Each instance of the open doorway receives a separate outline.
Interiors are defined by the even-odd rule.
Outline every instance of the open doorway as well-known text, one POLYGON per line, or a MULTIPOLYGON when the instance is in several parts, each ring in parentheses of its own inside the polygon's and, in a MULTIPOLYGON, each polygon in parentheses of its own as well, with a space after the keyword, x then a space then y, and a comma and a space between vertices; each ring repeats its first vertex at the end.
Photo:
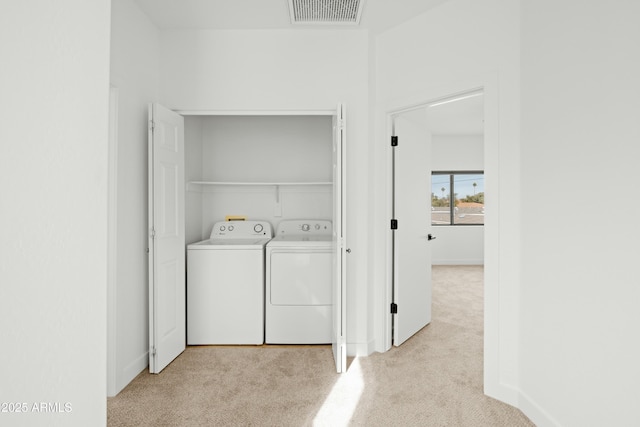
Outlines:
POLYGON ((431 215, 432 233, 439 238, 432 244, 432 265, 484 265, 484 227, 485 209, 484 202, 485 190, 484 167, 484 98, 482 90, 446 100, 434 103, 426 108, 426 118, 431 136, 431 215))
POLYGON ((392 215, 389 240, 391 260, 390 286, 391 306, 388 325, 389 329, 390 345, 398 346, 431 322, 431 304, 432 298, 431 265, 484 265, 484 89, 476 89, 428 101, 391 112, 388 116, 391 134, 391 190, 390 199, 392 215), (442 187, 441 196, 433 190, 434 172, 447 176, 448 185, 442 187), (447 210, 448 223, 441 220, 442 213, 435 210, 437 203, 447 210))

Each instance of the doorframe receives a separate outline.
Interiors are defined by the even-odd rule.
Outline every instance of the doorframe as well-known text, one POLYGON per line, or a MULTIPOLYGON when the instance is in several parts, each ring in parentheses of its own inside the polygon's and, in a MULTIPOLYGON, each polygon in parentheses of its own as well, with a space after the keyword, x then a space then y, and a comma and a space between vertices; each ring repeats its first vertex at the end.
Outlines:
POLYGON ((394 115, 426 107, 434 103, 463 96, 472 92, 483 91, 484 97, 484 170, 487 187, 491 187, 491 195, 485 201, 486 218, 484 228, 484 341, 483 349, 484 357, 484 394, 499 395, 506 401, 513 401, 513 396, 505 396, 505 387, 500 380, 500 336, 501 332, 500 315, 500 248, 499 219, 500 183, 499 96, 497 75, 490 74, 478 78, 450 85, 441 85, 409 97, 388 101, 382 111, 382 117, 385 123, 383 140, 386 171, 386 192, 385 196, 387 225, 382 242, 385 248, 385 286, 380 303, 377 307, 378 313, 377 318, 381 320, 383 345, 383 352, 392 349, 392 315, 389 308, 393 300, 393 271, 392 232, 388 226, 392 211, 391 204, 393 199, 392 152, 390 142, 394 115))
MULTIPOLYGON (((336 117, 343 132, 341 144, 343 148, 342 161, 343 166, 342 177, 342 211, 346 213, 346 174, 344 170, 346 166, 346 134, 344 130, 346 121, 346 103, 339 101, 334 109, 302 109, 268 110, 245 109, 241 110, 213 109, 182 109, 167 107, 176 113, 184 117, 209 116, 258 116, 262 117, 275 116, 315 116, 336 117)), ((342 219, 341 234, 338 238, 338 248, 340 252, 336 256, 341 257, 342 273, 341 318, 341 337, 336 344, 340 352, 340 365, 339 367, 337 357, 334 353, 338 373, 347 372, 347 321, 348 311, 346 290, 347 266, 345 251, 348 251, 348 242, 345 230, 347 221, 347 214, 345 213, 342 219)), ((185 178, 185 188, 188 188, 188 180, 185 178)), ((185 137, 185 154, 187 149, 187 142, 185 137)), ((185 230, 186 232, 186 218, 187 214, 185 210, 185 230)), ((185 176, 186 174, 186 157, 185 159, 185 176)), ((333 137, 335 139, 335 129, 333 137)), ((185 199, 185 209, 187 204, 185 199)))

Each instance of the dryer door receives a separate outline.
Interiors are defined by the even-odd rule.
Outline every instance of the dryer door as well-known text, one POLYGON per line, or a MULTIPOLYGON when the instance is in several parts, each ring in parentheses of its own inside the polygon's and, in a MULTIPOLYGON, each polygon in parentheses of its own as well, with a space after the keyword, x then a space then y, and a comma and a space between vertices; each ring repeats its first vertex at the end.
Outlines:
POLYGON ((332 253, 327 250, 322 252, 293 251, 289 252, 273 252, 270 259, 271 266, 270 273, 271 286, 270 293, 270 304, 280 306, 303 306, 332 305, 332 253))

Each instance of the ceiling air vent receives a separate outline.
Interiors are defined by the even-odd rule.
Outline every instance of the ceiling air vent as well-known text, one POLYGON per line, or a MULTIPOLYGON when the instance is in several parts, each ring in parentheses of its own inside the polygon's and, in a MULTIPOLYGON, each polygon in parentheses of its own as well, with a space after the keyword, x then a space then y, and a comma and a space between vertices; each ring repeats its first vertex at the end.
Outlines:
POLYGON ((359 23, 363 5, 365 0, 289 0, 289 5, 291 18, 291 22, 295 24, 351 24, 355 25, 359 23))

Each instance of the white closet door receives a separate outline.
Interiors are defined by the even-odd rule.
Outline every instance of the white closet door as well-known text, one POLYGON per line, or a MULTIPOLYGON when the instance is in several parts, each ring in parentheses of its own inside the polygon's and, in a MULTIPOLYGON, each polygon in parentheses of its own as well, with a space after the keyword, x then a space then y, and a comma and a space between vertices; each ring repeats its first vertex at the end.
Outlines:
POLYGON ((333 145, 333 202, 334 206, 333 225, 333 245, 334 249, 333 258, 333 327, 332 346, 337 373, 345 372, 347 368, 346 360, 346 258, 345 238, 346 234, 346 208, 345 197, 346 180, 345 167, 346 163, 345 156, 345 139, 346 131, 344 106, 340 104, 333 119, 334 138, 333 145))
POLYGON ((430 242, 431 222, 431 170, 430 161, 431 135, 427 127, 427 117, 426 108, 398 115, 394 120, 395 134, 398 138, 398 146, 393 148, 395 152, 395 177, 394 182, 395 218, 398 222, 397 228, 394 232, 394 302, 397 308, 397 314, 393 314, 393 345, 399 346, 431 321, 431 300, 432 296, 431 273, 431 246, 430 242))
POLYGON ((175 358, 184 351, 186 345, 185 230, 184 208, 185 204, 184 159, 184 120, 182 116, 157 104, 151 104, 149 114, 150 123, 149 142, 149 226, 150 230, 149 243, 149 368, 151 373, 158 373, 163 369, 175 358))

